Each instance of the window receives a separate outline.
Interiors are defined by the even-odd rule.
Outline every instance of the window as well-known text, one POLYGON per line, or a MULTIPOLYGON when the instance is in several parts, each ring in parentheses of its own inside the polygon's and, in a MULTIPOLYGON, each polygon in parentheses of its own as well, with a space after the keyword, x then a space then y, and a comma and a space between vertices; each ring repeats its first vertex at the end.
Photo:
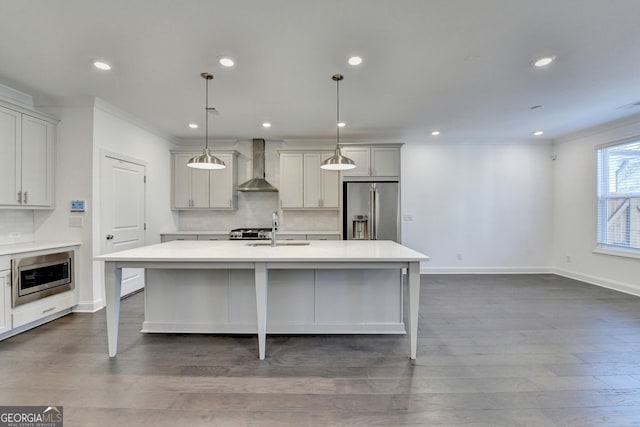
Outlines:
POLYGON ((600 247, 625 250, 640 250, 640 140, 604 147, 597 150, 598 172, 598 243, 600 247))

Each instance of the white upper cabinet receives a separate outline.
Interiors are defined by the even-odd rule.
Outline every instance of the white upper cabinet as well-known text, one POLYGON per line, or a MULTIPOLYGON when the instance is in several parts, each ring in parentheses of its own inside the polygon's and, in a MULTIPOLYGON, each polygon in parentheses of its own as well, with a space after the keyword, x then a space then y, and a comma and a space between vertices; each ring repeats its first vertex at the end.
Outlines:
POLYGON ((310 209, 319 209, 324 208, 335 209, 339 208, 339 173, 335 171, 328 171, 320 168, 321 162, 332 155, 332 151, 313 153, 280 153, 280 194, 281 208, 310 209))
POLYGON ((221 209, 235 209, 237 205, 237 192, 234 190, 237 185, 237 156, 233 154, 227 154, 221 153, 215 155, 225 163, 226 168, 217 170, 211 170, 209 173, 209 204, 210 208, 221 209))
POLYGON ((352 159, 356 164, 356 168, 342 172, 342 176, 353 176, 366 177, 370 176, 377 177, 400 177, 400 146, 390 146, 351 146, 341 148, 343 155, 352 159))
POLYGON ((0 205, 10 207, 51 208, 54 204, 54 178, 55 140, 56 124, 51 120, 45 120, 8 108, 0 107, 0 205))
POLYGON ((280 156, 280 186, 279 190, 280 204, 280 208, 302 208, 304 204, 303 200, 303 185, 304 181, 303 172, 303 154, 299 153, 282 153, 280 156))
POLYGON ((186 165, 190 158, 201 153, 195 152, 173 152, 172 157, 172 208, 177 210, 198 209, 212 209, 229 210, 236 209, 237 199, 235 188, 237 181, 237 153, 211 153, 225 162, 227 168, 218 170, 207 170, 190 168, 186 165))

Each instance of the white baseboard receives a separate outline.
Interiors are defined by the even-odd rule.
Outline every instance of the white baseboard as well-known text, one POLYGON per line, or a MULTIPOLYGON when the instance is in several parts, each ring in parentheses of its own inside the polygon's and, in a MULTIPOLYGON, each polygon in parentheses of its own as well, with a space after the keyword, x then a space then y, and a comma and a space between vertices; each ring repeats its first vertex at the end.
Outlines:
POLYGON ((73 308, 73 312, 90 313, 94 313, 102 309, 105 305, 103 299, 98 299, 93 301, 87 302, 80 302, 73 308))
POLYGON ((550 274, 554 272, 553 268, 549 266, 543 266, 533 267, 529 266, 517 267, 499 267, 421 267, 420 274, 428 275, 429 274, 550 274))
POLYGON ((561 276, 599 286, 640 297, 640 285, 634 285, 627 283, 612 280, 596 276, 587 275, 572 271, 556 268, 553 273, 561 276))

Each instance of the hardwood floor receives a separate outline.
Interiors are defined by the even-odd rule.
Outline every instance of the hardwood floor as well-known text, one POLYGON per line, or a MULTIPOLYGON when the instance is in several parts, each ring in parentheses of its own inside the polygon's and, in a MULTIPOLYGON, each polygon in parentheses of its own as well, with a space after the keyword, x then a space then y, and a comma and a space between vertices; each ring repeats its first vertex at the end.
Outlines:
POLYGON ((118 358, 108 359, 104 310, 95 314, 73 314, 0 343, 0 405, 64 405, 64 426, 370 426, 433 425, 460 426, 640 426, 640 298, 552 275, 422 276, 421 310, 417 361, 408 360, 408 339, 404 336, 267 336, 267 360, 258 361, 256 336, 144 335, 139 333, 143 315, 143 293, 123 300, 118 358))

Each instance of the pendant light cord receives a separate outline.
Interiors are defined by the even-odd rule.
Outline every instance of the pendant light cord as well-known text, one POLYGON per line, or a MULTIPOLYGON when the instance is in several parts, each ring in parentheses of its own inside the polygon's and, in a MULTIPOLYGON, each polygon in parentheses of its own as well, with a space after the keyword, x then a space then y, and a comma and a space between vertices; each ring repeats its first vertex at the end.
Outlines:
POLYGON ((209 79, 205 77, 206 87, 206 92, 205 99, 206 97, 205 114, 205 148, 208 149, 208 89, 209 79))
POLYGON ((336 112, 337 110, 336 130, 337 137, 336 139, 337 143, 336 144, 336 148, 339 149, 339 133, 340 125, 339 127, 340 107, 339 86, 340 80, 336 80, 337 86, 337 98, 336 96, 337 102, 337 107, 336 112))

